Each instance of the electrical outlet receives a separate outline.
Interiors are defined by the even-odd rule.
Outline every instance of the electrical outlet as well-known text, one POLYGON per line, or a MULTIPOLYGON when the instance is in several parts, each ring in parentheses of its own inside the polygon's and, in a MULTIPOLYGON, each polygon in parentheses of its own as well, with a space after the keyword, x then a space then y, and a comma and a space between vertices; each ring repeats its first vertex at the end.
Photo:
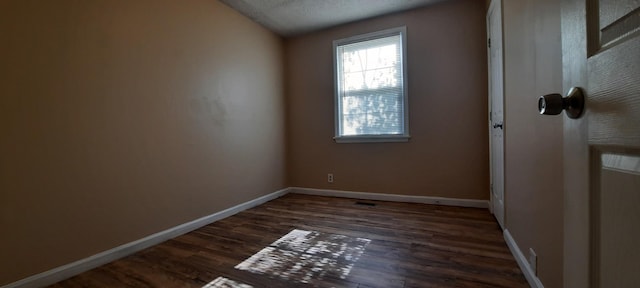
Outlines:
POLYGON ((534 275, 537 275, 537 256, 535 252, 531 247, 529 250, 529 264, 532 271, 534 275))
POLYGON ((334 177, 332 173, 329 173, 327 176, 327 180, 329 183, 333 183, 334 181, 334 177))

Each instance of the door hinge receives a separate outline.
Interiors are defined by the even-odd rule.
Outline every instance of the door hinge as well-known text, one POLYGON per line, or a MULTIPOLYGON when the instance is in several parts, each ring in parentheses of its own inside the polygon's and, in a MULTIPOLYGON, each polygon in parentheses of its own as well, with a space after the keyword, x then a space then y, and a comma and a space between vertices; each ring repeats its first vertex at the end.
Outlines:
POLYGON ((490 49, 491 47, 491 40, 489 37, 487 42, 489 42, 487 44, 490 49))

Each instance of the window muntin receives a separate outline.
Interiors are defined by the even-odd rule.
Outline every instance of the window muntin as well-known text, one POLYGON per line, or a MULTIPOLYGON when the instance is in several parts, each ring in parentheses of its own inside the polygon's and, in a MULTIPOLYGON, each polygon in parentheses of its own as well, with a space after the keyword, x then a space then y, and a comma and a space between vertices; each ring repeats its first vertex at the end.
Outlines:
POLYGON ((408 117, 406 83, 405 27, 401 27, 334 41, 334 50, 336 86, 336 142, 399 141, 408 141, 408 117))

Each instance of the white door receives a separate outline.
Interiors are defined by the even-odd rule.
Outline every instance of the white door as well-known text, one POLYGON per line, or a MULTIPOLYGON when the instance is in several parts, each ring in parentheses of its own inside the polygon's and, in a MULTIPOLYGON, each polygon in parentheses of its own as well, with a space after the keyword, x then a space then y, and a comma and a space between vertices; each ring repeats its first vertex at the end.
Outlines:
POLYGON ((492 0, 487 15, 488 46, 489 82, 489 123, 490 143, 491 189, 490 193, 491 201, 491 209, 501 227, 504 229, 504 139, 503 134, 504 130, 503 103, 503 77, 502 22, 502 0, 492 0))
POLYGON ((563 81, 565 91, 574 86, 582 87, 586 97, 586 112, 580 119, 570 119, 564 116, 564 212, 564 287, 640 287, 640 0, 564 0, 562 10, 563 81))

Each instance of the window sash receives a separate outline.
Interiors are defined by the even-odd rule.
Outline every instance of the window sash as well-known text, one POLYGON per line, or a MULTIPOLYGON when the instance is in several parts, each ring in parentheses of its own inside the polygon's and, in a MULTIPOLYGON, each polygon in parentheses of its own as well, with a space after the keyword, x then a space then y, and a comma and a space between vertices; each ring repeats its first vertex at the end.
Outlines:
POLYGON ((404 131, 404 125, 403 116, 404 108, 402 104, 403 99, 402 94, 402 87, 392 87, 388 88, 363 90, 345 92, 341 97, 342 104, 340 114, 340 126, 341 136, 370 135, 402 135, 404 131), (358 120, 367 122, 361 124, 358 128, 350 129, 349 125, 353 122, 358 122, 358 120), (364 102, 364 107, 359 107, 361 105, 350 105, 350 102, 364 102), (384 121, 383 125, 375 125, 380 121, 384 121), (366 117, 357 118, 356 115, 365 115, 366 117), (359 130, 361 131, 348 132, 353 130, 359 130), (358 106, 358 109, 352 106, 358 106))

